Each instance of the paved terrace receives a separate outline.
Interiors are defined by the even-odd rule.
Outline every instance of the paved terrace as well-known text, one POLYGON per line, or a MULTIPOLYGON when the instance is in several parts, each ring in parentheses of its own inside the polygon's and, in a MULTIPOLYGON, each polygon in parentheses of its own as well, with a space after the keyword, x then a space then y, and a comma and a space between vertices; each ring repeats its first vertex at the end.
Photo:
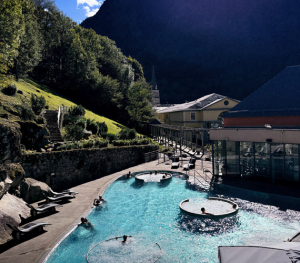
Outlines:
MULTIPOLYGON (((71 188, 79 193, 76 198, 65 204, 61 207, 57 208, 59 212, 39 218, 36 220, 53 224, 46 227, 45 232, 37 236, 33 236, 19 244, 14 241, 10 242, 3 248, 0 247, 0 263, 6 263, 10 262, 17 263, 27 263, 42 262, 59 240, 80 223, 80 218, 87 215, 90 211, 92 207, 93 199, 104 193, 109 184, 129 171, 134 172, 154 170, 171 170, 171 160, 158 164, 158 160, 142 164, 86 183, 71 188)), ((211 162, 203 162, 203 167, 212 171, 211 162)), ((196 163, 196 169, 203 174, 201 170, 202 167, 200 159, 196 163)), ((177 169, 172 169, 172 171, 182 172, 184 170, 181 167, 177 169)), ((189 158, 185 158, 185 163, 186 163, 189 158)), ((192 171, 190 175, 195 175, 192 171)), ((33 206, 38 206, 36 202, 33 206)))

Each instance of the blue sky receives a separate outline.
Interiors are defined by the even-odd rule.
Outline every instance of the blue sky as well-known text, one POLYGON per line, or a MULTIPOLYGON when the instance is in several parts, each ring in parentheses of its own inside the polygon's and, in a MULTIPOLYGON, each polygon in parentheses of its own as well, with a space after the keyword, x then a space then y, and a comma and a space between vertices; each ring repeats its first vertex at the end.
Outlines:
POLYGON ((68 16, 75 21, 75 22, 80 23, 86 18, 92 16, 97 12, 104 0, 55 0, 55 3, 59 10, 63 11, 64 14, 68 16))

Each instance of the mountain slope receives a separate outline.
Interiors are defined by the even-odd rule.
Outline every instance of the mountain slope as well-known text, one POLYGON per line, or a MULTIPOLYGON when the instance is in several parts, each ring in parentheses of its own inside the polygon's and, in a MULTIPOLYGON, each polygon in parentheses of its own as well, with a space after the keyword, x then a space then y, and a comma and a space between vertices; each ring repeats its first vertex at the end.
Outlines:
MULTIPOLYGON (((30 105, 31 94, 34 94, 38 96, 44 96, 48 105, 50 110, 58 110, 59 105, 63 105, 69 107, 78 105, 70 100, 64 97, 57 92, 44 85, 40 85, 32 80, 23 80, 15 81, 14 79, 10 79, 8 82, 16 85, 17 89, 23 92, 23 94, 18 93, 13 96, 8 96, 4 94, 0 91, 0 114, 9 114, 9 120, 15 121, 20 119, 17 114, 13 114, 16 110, 16 105, 20 105, 25 103, 30 105)), ((93 119, 98 122, 105 122, 108 127, 108 132, 110 133, 117 134, 124 126, 112 120, 102 116, 100 116, 86 109, 85 118, 93 119)), ((0 90, 2 87, 0 84, 0 90)))
POLYGON ((298 64, 300 60, 300 2, 296 0, 263 0, 161 0, 157 1, 135 0, 106 0, 96 15, 83 21, 82 26, 88 28, 92 28, 98 33, 113 39, 126 55, 130 54, 142 63, 146 77, 150 82, 152 65, 156 66, 156 77, 161 94, 162 102, 170 102, 174 103, 192 100, 209 93, 214 92, 226 95, 241 100, 259 87, 288 65, 298 64))

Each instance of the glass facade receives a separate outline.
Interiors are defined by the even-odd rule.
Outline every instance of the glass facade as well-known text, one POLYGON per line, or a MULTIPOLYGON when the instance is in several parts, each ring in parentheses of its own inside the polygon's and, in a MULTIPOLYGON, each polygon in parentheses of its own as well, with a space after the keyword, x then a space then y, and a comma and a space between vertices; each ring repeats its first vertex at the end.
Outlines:
POLYGON ((220 141, 212 141, 213 157, 213 171, 214 175, 223 176, 231 175, 248 176, 254 176, 268 178, 273 182, 280 181, 294 181, 299 182, 299 162, 300 148, 298 144, 289 144, 246 142, 220 141))

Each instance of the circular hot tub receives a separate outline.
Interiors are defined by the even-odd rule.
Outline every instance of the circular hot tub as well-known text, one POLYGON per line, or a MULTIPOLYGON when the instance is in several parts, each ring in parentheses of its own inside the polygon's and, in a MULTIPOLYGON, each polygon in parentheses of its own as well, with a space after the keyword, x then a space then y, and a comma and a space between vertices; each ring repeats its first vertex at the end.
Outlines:
POLYGON ((182 201, 179 205, 180 209, 190 214, 199 216, 204 217, 212 217, 210 218, 217 217, 224 217, 231 216, 238 212, 239 208, 237 204, 232 201, 225 199, 214 197, 209 197, 206 201, 201 200, 201 201, 186 199, 182 201), (201 208, 205 208, 206 213, 202 213, 201 208))
POLYGON ((160 182, 171 179, 172 178, 172 174, 164 172, 157 172, 155 175, 155 172, 149 172, 145 173, 142 173, 135 176, 135 179, 139 181, 148 182, 160 182))

